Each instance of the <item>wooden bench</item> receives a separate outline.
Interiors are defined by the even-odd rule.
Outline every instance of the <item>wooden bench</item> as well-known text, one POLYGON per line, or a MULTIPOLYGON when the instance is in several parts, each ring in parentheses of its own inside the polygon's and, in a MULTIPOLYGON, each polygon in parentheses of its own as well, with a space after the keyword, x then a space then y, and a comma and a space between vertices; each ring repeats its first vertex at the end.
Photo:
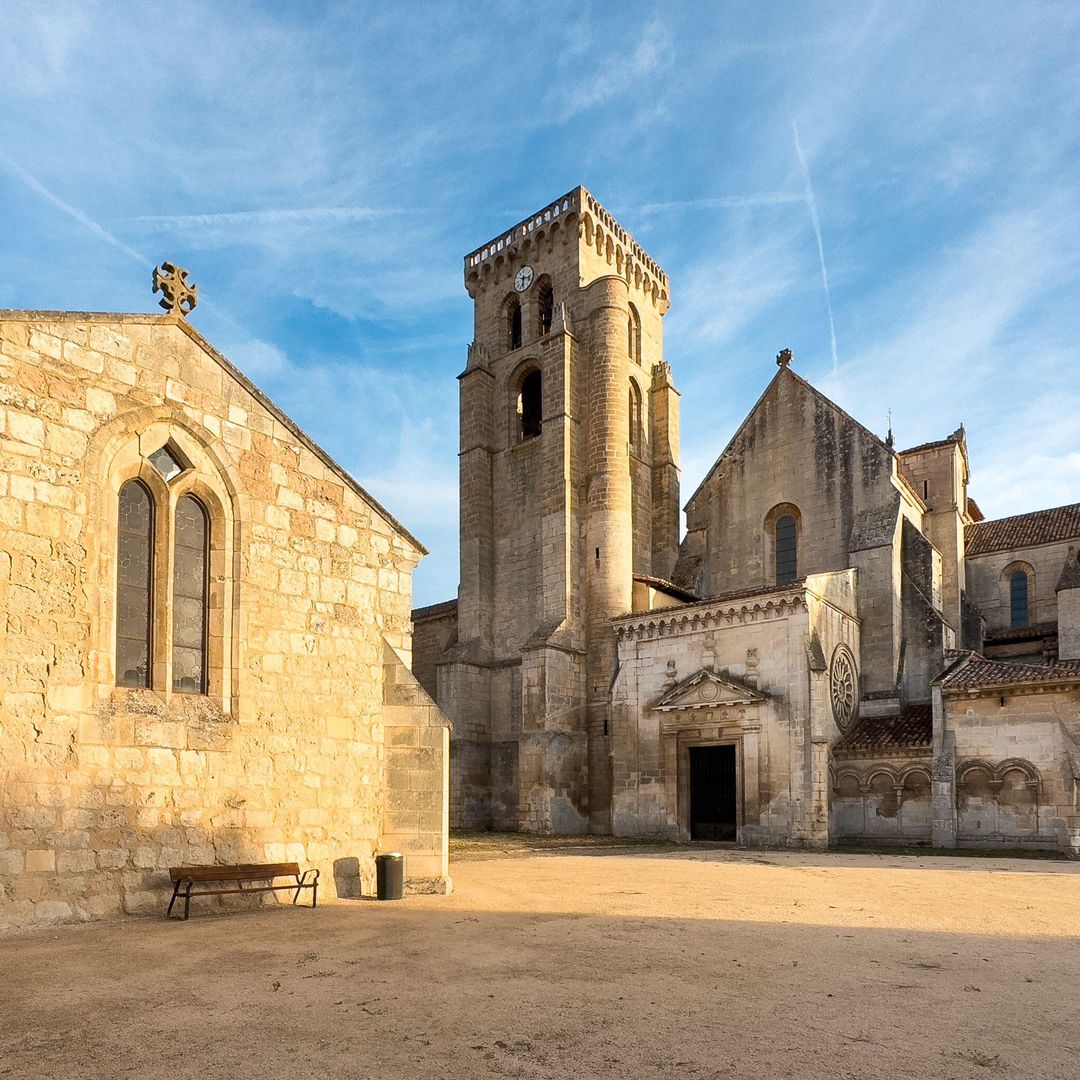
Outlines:
POLYGON ((206 896, 232 894, 250 894, 269 891, 290 890, 296 892, 291 903, 296 904, 303 889, 312 890, 312 908, 316 908, 319 869, 308 869, 301 874, 298 863, 289 863, 191 866, 170 868, 170 878, 175 884, 165 917, 169 919, 176 900, 182 896, 184 901, 184 921, 189 917, 190 899, 194 896, 206 896), (232 888, 203 889, 192 891, 195 884, 214 883, 237 886, 232 888), (296 882, 288 884, 274 884, 275 878, 293 876, 296 882), (244 888, 244 882, 266 881, 267 884, 244 888))

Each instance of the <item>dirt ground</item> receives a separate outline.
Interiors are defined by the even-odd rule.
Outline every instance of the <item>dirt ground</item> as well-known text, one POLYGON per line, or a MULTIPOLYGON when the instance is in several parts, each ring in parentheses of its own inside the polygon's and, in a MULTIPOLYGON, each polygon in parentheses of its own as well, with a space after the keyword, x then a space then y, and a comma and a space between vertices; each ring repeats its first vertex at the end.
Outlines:
POLYGON ((634 846, 523 846, 497 839, 458 843, 452 897, 411 897, 401 902, 333 901, 313 912, 287 908, 195 917, 186 924, 144 919, 25 933, 0 939, 0 1076, 57 1080, 158 1076, 240 1079, 294 1074, 312 1078, 631 1077, 1028 1078, 1072 1080, 1079 1076, 1080 864, 1011 860, 860 855, 763 854, 634 846))

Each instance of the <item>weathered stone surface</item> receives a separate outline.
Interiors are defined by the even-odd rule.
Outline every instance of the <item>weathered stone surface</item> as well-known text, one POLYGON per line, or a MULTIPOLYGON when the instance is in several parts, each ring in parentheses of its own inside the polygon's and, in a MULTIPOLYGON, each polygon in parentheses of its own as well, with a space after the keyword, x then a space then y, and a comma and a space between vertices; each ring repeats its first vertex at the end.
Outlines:
MULTIPOLYGON (((0 830, 8 838, 0 857, 0 924, 162 910, 168 892, 167 867, 183 863, 292 860, 321 869, 329 886, 335 859, 356 858, 361 878, 371 881, 395 790, 384 739, 386 649, 403 671, 411 656, 410 575, 422 547, 181 319, 159 316, 109 316, 0 312, 0 629, 0 830), (115 686, 117 494, 122 483, 138 476, 156 502, 152 686, 143 689, 115 686), (198 496, 210 517, 207 694, 174 691, 171 676, 172 509, 184 491, 198 496), (189 466, 167 484, 147 458, 167 442, 189 466)), ((394 828, 393 843, 411 842, 417 878, 447 880, 445 814, 425 809, 394 828)), ((413 703, 393 719, 396 736, 420 746, 421 732, 446 731, 445 720, 417 685, 413 703)), ((410 763, 406 790, 444 791, 448 752, 440 741, 410 763)))

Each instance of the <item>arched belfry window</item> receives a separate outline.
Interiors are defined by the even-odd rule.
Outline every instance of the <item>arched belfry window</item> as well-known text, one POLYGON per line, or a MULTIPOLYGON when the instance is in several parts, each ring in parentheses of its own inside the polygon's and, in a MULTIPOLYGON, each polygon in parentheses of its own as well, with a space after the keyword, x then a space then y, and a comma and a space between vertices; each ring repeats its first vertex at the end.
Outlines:
POLYGON ((537 285, 538 326, 540 337, 546 334, 551 330, 554 312, 554 296, 550 278, 545 275, 538 280, 537 285))
POLYGON ((541 435, 542 419, 542 377, 540 371, 534 369, 523 377, 517 399, 518 437, 521 442, 541 435))
POLYGON ((1009 577, 1010 610, 1010 627, 1014 629, 1025 628, 1029 626, 1029 581, 1027 572, 1023 569, 1015 569, 1009 577))
POLYGON ((121 488, 119 494, 117 547, 116 648, 116 684, 125 687, 148 687, 151 683, 154 510, 152 496, 140 480, 128 480, 121 488))
POLYGON ((207 635, 208 579, 208 551, 209 531, 207 514, 201 503, 192 495, 184 495, 176 504, 174 523, 173 622, 173 647, 172 666, 173 690, 199 694, 206 692, 207 684, 206 643, 207 635))
POLYGON ((639 315, 634 305, 630 303, 628 318, 628 346, 629 356, 632 361, 640 363, 641 355, 641 325, 639 315))
POLYGON ((642 444, 642 405, 641 394, 635 382, 631 379, 629 387, 629 442, 632 450, 640 451, 642 444))
POLYGON ((507 348, 511 350, 521 347, 522 343, 522 313, 520 303, 516 295, 512 295, 505 301, 506 334, 507 348))

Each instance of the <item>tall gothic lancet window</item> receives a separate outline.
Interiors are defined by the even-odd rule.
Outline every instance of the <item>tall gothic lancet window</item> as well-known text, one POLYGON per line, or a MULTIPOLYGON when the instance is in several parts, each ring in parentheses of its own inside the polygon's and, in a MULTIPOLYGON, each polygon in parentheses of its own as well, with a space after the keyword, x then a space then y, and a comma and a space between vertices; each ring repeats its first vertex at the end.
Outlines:
POLYGON ((795 519, 790 515, 784 515, 777 520, 775 526, 775 571, 776 585, 781 586, 789 584, 797 579, 797 527, 795 519))
POLYGON ((512 350, 522 346, 522 313, 520 303, 516 296, 510 296, 506 303, 507 335, 507 347, 512 350))
POLYGON ((632 361, 640 363, 641 357, 641 326, 639 314, 633 304, 630 304, 628 318, 628 344, 629 356, 632 361))
POLYGON ((208 519, 202 504, 190 494, 178 499, 175 515, 173 598, 173 689, 180 692, 201 694, 206 692, 206 662, 208 567, 208 519))
POLYGON ((117 555, 116 680, 118 687, 149 687, 151 672, 153 543, 154 527, 153 504, 150 493, 143 483, 137 480, 129 480, 121 487, 119 495, 117 555))
POLYGON ((517 402, 517 411, 519 422, 519 439, 523 441, 540 435, 542 424, 542 377, 540 371, 532 370, 523 378, 517 402))
POLYGON ((1029 583, 1027 573, 1022 569, 1017 569, 1010 575, 1010 626, 1015 629, 1026 628, 1029 623, 1029 583))
POLYGON ((544 276, 537 282, 537 295, 539 324, 538 328, 540 336, 547 334, 551 329, 554 312, 554 297, 550 278, 544 276))

